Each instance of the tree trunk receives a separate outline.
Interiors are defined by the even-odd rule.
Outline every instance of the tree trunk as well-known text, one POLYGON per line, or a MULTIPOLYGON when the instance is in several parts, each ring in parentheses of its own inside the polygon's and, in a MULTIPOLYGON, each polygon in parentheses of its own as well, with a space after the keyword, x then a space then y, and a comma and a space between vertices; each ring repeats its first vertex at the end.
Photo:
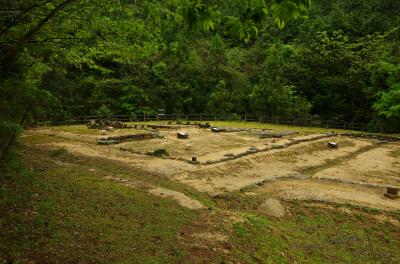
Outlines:
MULTIPOLYGON (((10 138, 1 152, 0 159, 4 157, 9 151, 11 147, 14 143, 16 139, 17 133, 14 132, 10 138)), ((19 123, 22 128, 24 124, 28 115, 32 108, 32 103, 29 108, 26 110, 19 123)))

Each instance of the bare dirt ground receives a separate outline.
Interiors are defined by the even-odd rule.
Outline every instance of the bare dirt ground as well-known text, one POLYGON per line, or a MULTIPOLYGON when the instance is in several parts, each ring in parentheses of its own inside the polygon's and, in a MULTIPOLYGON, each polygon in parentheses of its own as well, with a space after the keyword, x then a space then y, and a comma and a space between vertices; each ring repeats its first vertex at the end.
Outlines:
POLYGON ((272 180, 283 177, 295 176, 302 177, 306 171, 318 166, 325 164, 329 161, 344 157, 363 148, 370 146, 372 143, 367 141, 335 137, 328 139, 320 139, 315 141, 302 143, 287 148, 262 152, 240 159, 227 162, 223 164, 217 164, 204 167, 194 172, 187 172, 174 176, 179 180, 184 182, 192 186, 201 191, 217 194, 226 191, 235 191, 247 186, 268 180, 272 180), (328 141, 335 141, 344 146, 337 149, 330 149, 325 146, 328 141))
MULTIPOLYGON (((209 130, 183 126, 179 129, 161 129, 160 134, 164 138, 128 142, 107 146, 96 144, 99 132, 91 130, 86 133, 83 127, 76 130, 71 129, 67 130, 47 128, 28 130, 23 137, 43 137, 37 142, 45 151, 56 148, 64 148, 69 152, 81 155, 99 157, 126 163, 133 168, 159 174, 187 185, 199 191, 213 195, 240 190, 245 190, 254 195, 268 195, 283 199, 313 200, 353 204, 359 206, 391 210, 400 210, 400 200, 391 200, 384 197, 384 187, 389 186, 400 187, 400 143, 380 144, 372 140, 320 134, 304 133, 276 139, 260 139, 258 136, 261 130, 252 130, 228 133, 214 133, 209 130), (138 153, 151 152, 160 148, 166 148, 170 157, 160 158, 123 151, 119 148, 131 149, 138 153), (203 162, 216 160, 246 152, 242 157, 211 164, 204 164, 203 162), (188 140, 177 139, 176 134, 179 131, 189 132, 188 140), (203 163, 195 165, 184 162, 193 156, 203 163), (337 142, 340 148, 332 149, 326 146, 329 141, 337 142), (257 153, 246 153, 250 148, 257 149, 257 153)), ((149 192, 155 195, 174 199, 186 207, 202 210, 202 205, 181 193, 151 185, 149 192)), ((108 134, 113 135, 139 133, 144 131, 130 129, 122 129, 108 134)))
POLYGON ((375 148, 365 152, 361 153, 352 159, 345 162, 341 163, 336 166, 327 168, 316 173, 314 177, 321 177, 325 178, 356 182, 366 183, 368 184, 400 186, 400 161, 399 157, 396 157, 394 153, 400 149, 398 145, 392 144, 387 144, 387 145, 375 148))
POLYGON ((364 207, 392 210, 400 210, 400 201, 388 199, 383 196, 384 188, 374 188, 357 185, 323 181, 324 180, 305 179, 307 180, 286 180, 278 181, 266 184, 256 190, 257 193, 266 193, 274 197, 285 200, 297 199, 301 200, 326 201, 343 204, 352 204, 364 207))
POLYGON ((154 139, 151 145, 144 141, 133 141, 120 144, 120 146, 129 149, 144 153, 153 151, 157 148, 165 148, 169 153, 170 157, 175 158, 180 158, 189 159, 193 156, 195 156, 200 160, 204 161, 223 157, 227 153, 236 153, 247 150, 251 146, 263 145, 268 143, 272 140, 268 139, 260 140, 255 132, 251 131, 247 131, 226 133, 213 133, 209 130, 190 127, 182 127, 179 129, 161 130, 161 135, 165 138, 154 139), (185 140, 177 138, 177 132, 186 132, 189 134, 189 138, 185 140))

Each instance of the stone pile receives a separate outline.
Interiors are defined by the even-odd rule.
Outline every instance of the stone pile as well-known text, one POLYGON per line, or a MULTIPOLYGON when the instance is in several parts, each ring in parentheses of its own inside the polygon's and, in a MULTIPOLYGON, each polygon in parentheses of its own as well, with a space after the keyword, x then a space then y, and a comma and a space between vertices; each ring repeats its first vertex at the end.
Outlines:
POLYGON ((119 121, 103 120, 90 119, 88 123, 87 122, 87 127, 90 129, 105 129, 109 127, 111 127, 119 129, 126 127, 123 123, 119 121))

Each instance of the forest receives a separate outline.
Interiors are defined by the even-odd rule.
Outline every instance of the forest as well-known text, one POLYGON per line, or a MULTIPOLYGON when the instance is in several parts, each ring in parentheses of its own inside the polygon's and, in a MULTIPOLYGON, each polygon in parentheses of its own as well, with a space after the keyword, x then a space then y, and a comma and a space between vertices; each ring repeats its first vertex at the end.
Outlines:
POLYGON ((0 264, 105 263, 187 263, 191 264, 218 263, 400 263, 400 0, 43 0, 0 0, 0 264))
POLYGON ((211 113, 218 114, 247 114, 323 120, 334 120, 396 126, 400 125, 400 47, 399 18, 400 2, 396 0, 324 0, 266 1, 262 0, 202 1, 175 0, 151 1, 24 1, 3 1, 1 11, 0 54, 1 58, 0 109, 0 129, 4 135, 19 131, 24 124, 33 124, 37 120, 66 120, 74 116, 95 115, 128 115, 155 114, 161 108, 169 114, 211 113))

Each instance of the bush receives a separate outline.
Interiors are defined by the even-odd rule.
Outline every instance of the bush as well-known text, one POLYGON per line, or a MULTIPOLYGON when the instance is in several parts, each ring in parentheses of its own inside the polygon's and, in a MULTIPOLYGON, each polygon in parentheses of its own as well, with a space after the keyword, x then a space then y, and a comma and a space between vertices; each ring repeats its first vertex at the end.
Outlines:
POLYGON ((22 127, 18 124, 13 122, 5 121, 1 121, 0 124, 0 158, 3 158, 4 156, 8 151, 10 147, 14 144, 15 140, 16 137, 21 133, 22 129, 22 127))
POLYGON ((147 155, 152 156, 158 157, 169 156, 169 154, 167 150, 165 149, 156 149, 155 151, 146 153, 147 155))
POLYGON ((51 149, 48 153, 49 156, 54 157, 58 157, 63 155, 68 151, 64 148, 63 147, 59 148, 51 149))

